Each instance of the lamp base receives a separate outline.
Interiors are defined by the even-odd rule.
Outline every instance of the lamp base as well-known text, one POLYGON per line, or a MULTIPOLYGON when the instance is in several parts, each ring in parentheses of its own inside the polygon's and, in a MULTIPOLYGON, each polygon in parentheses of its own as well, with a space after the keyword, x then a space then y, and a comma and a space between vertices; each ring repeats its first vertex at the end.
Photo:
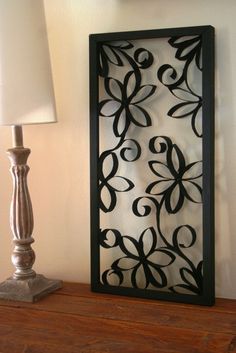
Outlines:
POLYGON ((62 288, 62 280, 54 280, 45 278, 44 276, 39 274, 33 278, 22 280, 17 280, 12 277, 6 280, 0 284, 0 299, 13 300, 17 301, 30 302, 35 302, 52 292, 58 289, 62 288))

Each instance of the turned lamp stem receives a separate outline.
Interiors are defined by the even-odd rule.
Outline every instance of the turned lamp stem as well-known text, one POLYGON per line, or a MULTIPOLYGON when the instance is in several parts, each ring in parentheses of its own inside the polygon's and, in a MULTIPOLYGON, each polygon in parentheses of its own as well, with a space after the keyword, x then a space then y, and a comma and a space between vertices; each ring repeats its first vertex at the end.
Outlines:
POLYGON ((10 224, 13 235, 14 251, 13 249, 12 260, 15 270, 14 275, 0 284, 0 298, 9 300, 17 300, 30 302, 34 302, 48 294, 62 287, 62 282, 59 280, 49 279, 40 274, 36 274, 32 267, 35 260, 35 254, 30 245, 35 241, 32 237, 33 227, 34 224, 32 206, 27 184, 27 176, 29 169, 27 162, 28 157, 30 153, 30 149, 23 147, 23 138, 22 127, 17 125, 12 127, 13 139, 13 147, 7 151, 11 164, 10 170, 13 178, 13 192, 10 213, 10 224))
POLYGON ((23 149, 23 133, 22 126, 18 125, 14 125, 13 127, 12 125, 12 133, 13 147, 22 147, 23 149))
POLYGON ((30 245, 34 242, 32 236, 34 222, 33 221, 33 215, 32 206, 27 184, 27 176, 29 169, 27 162, 28 157, 30 153, 30 149, 23 147, 23 135, 21 126, 13 126, 12 129, 13 143, 13 147, 7 151, 11 164, 11 168, 10 168, 13 180, 13 193, 10 214, 10 224, 13 235, 13 242, 15 246, 12 256, 12 261, 16 269, 15 273, 12 275, 16 279, 21 279, 32 278, 36 276, 36 272, 32 269, 35 259, 35 254, 30 245))

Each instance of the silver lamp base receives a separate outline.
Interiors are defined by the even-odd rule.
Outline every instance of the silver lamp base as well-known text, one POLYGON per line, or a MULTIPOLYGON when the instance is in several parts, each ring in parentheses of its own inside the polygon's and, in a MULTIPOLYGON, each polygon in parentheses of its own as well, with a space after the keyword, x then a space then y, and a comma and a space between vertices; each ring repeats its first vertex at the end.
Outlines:
POLYGON ((12 277, 6 280, 0 284, 0 299, 13 300, 18 301, 31 302, 35 302, 52 292, 58 289, 62 288, 62 280, 54 280, 45 278, 44 276, 39 274, 33 278, 21 280, 15 279, 12 277))
POLYGON ((37 275, 32 268, 35 260, 35 254, 30 245, 35 241, 32 237, 33 227, 33 213, 32 206, 27 184, 27 176, 29 169, 27 162, 28 157, 30 153, 30 149, 23 147, 23 135, 21 126, 13 126, 13 148, 9 149, 8 153, 11 163, 11 172, 13 179, 13 193, 11 205, 10 220, 11 229, 13 234, 13 238, 14 248, 12 256, 12 261, 15 268, 14 275, 0 284, 0 299, 12 300, 28 302, 35 302, 48 294, 62 287, 62 281, 58 280, 47 279, 42 275, 37 275))

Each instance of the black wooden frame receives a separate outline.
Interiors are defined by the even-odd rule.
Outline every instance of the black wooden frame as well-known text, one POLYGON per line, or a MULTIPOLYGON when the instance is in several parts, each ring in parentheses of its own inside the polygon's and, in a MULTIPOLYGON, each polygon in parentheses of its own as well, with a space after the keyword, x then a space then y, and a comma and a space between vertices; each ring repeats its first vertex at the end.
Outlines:
POLYGON ((207 305, 213 305, 215 298, 215 272, 214 268, 215 264, 214 251, 214 28, 211 26, 199 26, 193 27, 178 28, 111 33, 95 34, 90 34, 90 126, 90 155, 91 177, 91 289, 94 291, 122 295, 135 296, 147 298, 158 299, 189 303, 207 305), (105 285, 100 282, 100 258, 98 238, 99 226, 98 181, 99 136, 98 111, 98 47, 104 42, 120 40, 128 40, 147 39, 178 36, 191 36, 194 35, 202 35, 202 54, 203 66, 202 85, 203 107, 203 117, 208 117, 203 119, 203 139, 202 143, 203 149, 203 242, 203 295, 199 296, 184 294, 178 294, 153 290, 149 290, 105 285))

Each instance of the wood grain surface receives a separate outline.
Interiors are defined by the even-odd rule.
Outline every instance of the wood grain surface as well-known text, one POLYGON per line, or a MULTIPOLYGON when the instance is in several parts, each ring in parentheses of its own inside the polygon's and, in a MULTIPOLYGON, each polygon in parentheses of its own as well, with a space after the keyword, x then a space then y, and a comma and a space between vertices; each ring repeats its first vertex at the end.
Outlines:
POLYGON ((85 284, 65 283, 63 288, 34 304, 0 300, 0 353, 120 353, 124 352, 132 353, 236 353, 236 300, 218 299, 214 307, 206 307, 124 297, 90 292, 90 286, 85 284))

